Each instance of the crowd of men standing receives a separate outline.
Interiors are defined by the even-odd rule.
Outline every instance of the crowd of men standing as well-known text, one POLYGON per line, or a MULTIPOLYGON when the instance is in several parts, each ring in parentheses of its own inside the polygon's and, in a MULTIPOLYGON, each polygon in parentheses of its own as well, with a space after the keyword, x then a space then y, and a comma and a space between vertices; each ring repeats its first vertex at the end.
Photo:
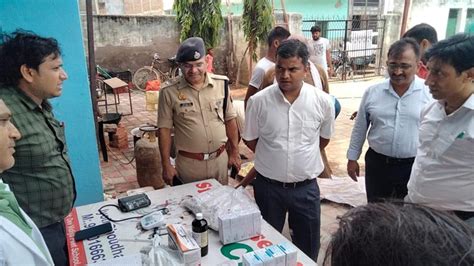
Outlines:
MULTIPOLYGON (((473 37, 465 35, 459 35, 438 43, 430 37, 423 37, 429 29, 424 23, 407 32, 407 36, 391 45, 388 54, 387 66, 389 78, 367 89, 362 99, 347 155, 349 176, 355 180, 359 174, 358 160, 366 137, 369 142, 369 149, 366 155, 366 184, 368 202, 374 202, 397 199, 417 203, 452 212, 469 224, 473 223, 474 201, 472 190, 474 173, 469 148, 473 147, 473 127, 471 101, 473 90, 472 62, 459 61, 454 55, 466 58, 466 53, 473 45, 473 37), (435 127, 436 123, 445 123, 450 126, 454 120, 461 119, 465 119, 454 131, 443 127, 435 127), (445 80, 449 78, 458 81, 452 94, 445 80), (442 113, 433 118, 427 111, 428 105, 442 113), (458 141, 466 148, 455 157, 450 148, 459 152, 458 141), (444 149, 434 154, 442 143, 444 149)), ((255 152, 255 166, 240 185, 246 185, 253 181, 255 198, 265 220, 278 230, 282 231, 287 213, 294 243, 310 257, 316 260, 319 248, 320 220, 319 191, 316 178, 325 169, 321 153, 333 134, 335 119, 335 105, 330 95, 322 90, 321 79, 311 85, 303 81, 311 74, 311 58, 320 35, 320 28, 314 26, 311 42, 307 42, 292 38, 287 30, 277 26, 269 33, 267 53, 257 64, 251 78, 245 99, 245 122, 239 133, 249 148, 255 152)), ((182 111, 203 104, 186 103, 187 96, 179 98, 181 92, 175 92, 177 102, 167 100, 168 88, 164 88, 164 93, 160 100, 160 115, 163 109, 172 109, 175 123, 187 115, 182 111)), ((212 158, 212 154, 221 154, 215 146, 194 157, 199 159, 212 158)), ((232 98, 223 97, 221 86, 216 87, 219 94, 217 107, 225 100, 232 106, 232 98)), ((206 125, 205 112, 197 110, 201 120, 198 126, 206 125)), ((327 62, 327 70, 317 72, 319 76, 332 74, 331 66, 327 62)), ((328 60, 325 45, 317 55, 328 60)), ((200 56, 188 57, 188 63, 198 61, 200 56)), ((201 93, 201 86, 193 86, 194 93, 201 93)), ((178 83, 189 81, 185 73, 178 83)), ((201 54, 200 49, 193 49, 191 55, 201 54)), ((192 153, 189 146, 181 148, 187 153, 192 153)), ((202 80, 210 75, 203 72, 202 80)), ((169 123, 168 128, 177 125, 169 123)), ((211 112, 216 105, 211 104, 211 112)), ((189 126, 190 133, 195 130, 189 126)), ((193 136, 193 141, 199 141, 193 136)))
MULTIPOLYGON (((238 127, 237 115, 229 89, 227 77, 207 72, 204 41, 198 37, 188 38, 179 45, 176 59, 183 74, 161 90, 158 114, 159 144, 162 160, 164 180, 170 185, 214 178, 223 184, 228 184, 228 168, 240 169, 241 162, 238 145, 240 137, 255 154, 255 167, 241 185, 253 182, 255 198, 264 219, 281 233, 287 214, 294 244, 316 262, 318 256, 320 236, 320 198, 317 178, 325 169, 324 150, 333 136, 337 105, 324 86, 333 71, 327 55, 327 44, 320 37, 320 27, 312 28, 312 40, 308 41, 292 36, 285 28, 277 27, 269 33, 267 53, 254 70, 246 97, 244 126, 238 127), (175 167, 170 163, 173 131, 177 157, 175 167), (313 84, 305 82, 310 75, 313 84), (265 78, 271 70, 271 78, 265 78), (269 84, 262 87, 265 79, 269 84)), ((354 181, 359 175, 358 161, 366 137, 370 147, 365 156, 367 197, 369 202, 397 199, 451 212, 474 229, 474 54, 474 37, 462 34, 440 41, 419 37, 416 26, 403 38, 390 46, 387 63, 389 78, 367 89, 361 102, 347 154, 347 172, 354 181)), ((71 211, 76 195, 64 132, 64 125, 54 117, 49 99, 60 96, 67 75, 62 66, 61 52, 55 39, 42 37, 30 32, 19 31, 5 37, 0 47, 0 114, 1 144, 0 177, 8 186, 0 181, 0 235, 7 234, 13 242, 0 242, 0 263, 15 261, 23 236, 33 241, 25 253, 32 263, 66 265, 68 261, 63 218, 71 211), (20 229, 19 234, 11 235, 13 228, 20 229)))
POLYGON ((359 173, 359 167, 357 163, 365 138, 369 141, 369 148, 365 156, 366 169, 365 178, 368 202, 374 202, 391 199, 403 200, 453 212, 474 227, 474 182, 473 147, 474 120, 472 104, 474 88, 473 79, 473 60, 472 53, 468 52, 474 45, 472 36, 460 34, 438 42, 435 29, 427 24, 419 24, 407 31, 402 39, 391 45, 388 54, 387 67, 390 78, 367 89, 363 96, 352 133, 350 145, 347 154, 348 161, 347 170, 350 177, 356 180, 359 173))

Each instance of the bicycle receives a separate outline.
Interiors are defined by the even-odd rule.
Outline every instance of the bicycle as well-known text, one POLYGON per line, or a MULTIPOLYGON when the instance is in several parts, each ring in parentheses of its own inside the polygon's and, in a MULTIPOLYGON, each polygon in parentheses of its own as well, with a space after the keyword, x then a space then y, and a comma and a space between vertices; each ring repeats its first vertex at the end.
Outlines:
POLYGON ((163 65, 164 65, 158 53, 155 53, 152 62, 150 66, 145 66, 138 69, 133 75, 132 82, 138 90, 145 91, 146 83, 152 80, 160 80, 162 85, 167 82, 167 81, 176 77, 179 75, 179 67, 176 61, 176 57, 168 58, 169 69, 165 72, 162 71, 163 65))

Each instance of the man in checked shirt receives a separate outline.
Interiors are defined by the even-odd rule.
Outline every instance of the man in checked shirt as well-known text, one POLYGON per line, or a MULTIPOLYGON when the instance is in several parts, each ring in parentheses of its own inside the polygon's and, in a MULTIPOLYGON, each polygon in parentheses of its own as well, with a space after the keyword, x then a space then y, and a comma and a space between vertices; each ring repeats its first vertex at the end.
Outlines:
POLYGON ((24 31, 17 31, 9 35, 3 36, 0 48, 0 97, 12 112, 12 122, 20 132, 23 137, 16 142, 14 158, 16 162, 15 166, 1 174, 3 181, 8 184, 15 195, 21 208, 28 214, 39 228, 43 236, 54 261, 54 265, 67 265, 68 261, 65 231, 63 219, 71 210, 76 196, 75 187, 66 145, 63 124, 54 118, 51 105, 48 100, 61 95, 63 82, 67 79, 67 75, 62 66, 61 52, 57 41, 52 38, 44 38, 33 33, 24 31))

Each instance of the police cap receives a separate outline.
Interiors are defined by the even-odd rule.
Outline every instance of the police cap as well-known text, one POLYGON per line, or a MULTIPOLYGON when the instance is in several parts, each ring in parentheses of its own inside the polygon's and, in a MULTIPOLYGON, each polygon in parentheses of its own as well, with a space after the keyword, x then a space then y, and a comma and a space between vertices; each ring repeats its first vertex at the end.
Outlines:
POLYGON ((203 39, 199 37, 191 37, 182 42, 178 49, 176 57, 176 61, 180 63, 191 61, 195 61, 201 59, 204 55, 205 57, 205 47, 203 39))

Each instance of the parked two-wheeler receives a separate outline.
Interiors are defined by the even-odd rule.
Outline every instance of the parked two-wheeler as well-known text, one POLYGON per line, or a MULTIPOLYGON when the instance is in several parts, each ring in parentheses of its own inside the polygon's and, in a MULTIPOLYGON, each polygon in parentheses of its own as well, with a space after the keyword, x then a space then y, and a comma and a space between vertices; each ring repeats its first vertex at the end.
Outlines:
POLYGON ((335 51, 333 51, 332 58, 333 68, 334 66, 336 77, 340 80, 342 80, 353 79, 354 75, 354 71, 352 66, 351 61, 347 53, 347 51, 344 51, 339 49, 335 51))

